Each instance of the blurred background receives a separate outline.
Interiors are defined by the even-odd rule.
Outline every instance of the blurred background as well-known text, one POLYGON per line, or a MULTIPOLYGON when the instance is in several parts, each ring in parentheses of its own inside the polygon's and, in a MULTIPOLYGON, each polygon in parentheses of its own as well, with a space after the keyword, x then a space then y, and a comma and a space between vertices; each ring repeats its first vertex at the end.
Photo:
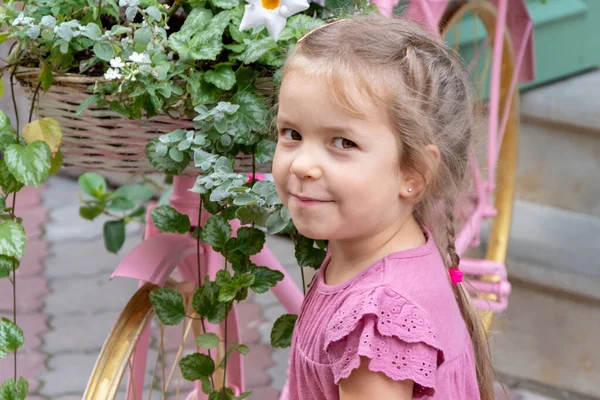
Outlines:
MULTIPOLYGON (((512 290, 508 309, 495 320, 490 342, 496 370, 511 399, 600 399, 600 68, 600 0, 526 0, 534 25, 536 81, 521 87, 521 123, 517 177, 517 195, 509 247, 507 264, 512 290)), ((123 255, 141 241, 142 226, 129 225, 125 245, 116 256, 105 251, 102 233, 103 217, 91 222, 80 218, 77 178, 82 171, 64 169, 39 189, 27 189, 19 203, 28 235, 28 246, 18 274, 19 296, 17 300, 20 324, 26 334, 25 348, 19 351, 20 373, 31 381, 31 399, 75 400, 80 399, 99 351, 119 312, 137 287, 137 282, 118 278, 109 282, 108 277, 123 255)), ((287 350, 270 348, 269 333, 274 320, 285 311, 271 293, 251 296, 240 308, 245 341, 253 350, 246 358, 249 386, 254 392, 252 399, 276 399, 286 377, 287 350)), ((268 237, 267 243, 300 285, 300 273, 293 254, 293 245, 287 238, 268 237)), ((0 281, 0 317, 12 315, 12 290, 7 279, 0 281)), ((112 186, 139 181, 139 177, 106 173, 106 178, 112 186)), ((0 382, 12 375, 12 358, 0 359, 0 382)), ((16 87, 20 116, 28 114, 27 96, 16 87)), ((0 108, 15 120, 11 98, 6 94, 0 101, 0 108)), ((2 54, 6 54, 9 44, 3 43, 2 54)))

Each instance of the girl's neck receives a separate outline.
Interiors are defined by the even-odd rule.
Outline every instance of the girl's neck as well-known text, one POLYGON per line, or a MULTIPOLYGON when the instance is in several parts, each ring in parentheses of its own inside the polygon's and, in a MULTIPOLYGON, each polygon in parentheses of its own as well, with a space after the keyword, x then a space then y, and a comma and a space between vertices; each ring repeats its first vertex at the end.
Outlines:
POLYGON ((331 258, 326 270, 326 282, 331 286, 348 280, 357 275, 378 260, 394 252, 416 248, 425 244, 426 239, 421 227, 411 214, 407 219, 398 221, 375 235, 357 240, 349 241, 330 241, 329 246, 331 258))

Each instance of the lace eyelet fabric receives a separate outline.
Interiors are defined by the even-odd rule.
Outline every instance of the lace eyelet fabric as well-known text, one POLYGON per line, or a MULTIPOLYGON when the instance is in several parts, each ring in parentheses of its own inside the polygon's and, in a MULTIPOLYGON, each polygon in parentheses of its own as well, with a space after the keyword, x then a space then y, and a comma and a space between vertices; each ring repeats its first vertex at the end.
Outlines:
POLYGON ((325 349, 331 362, 336 383, 349 376, 353 370, 359 367, 361 356, 369 359, 369 369, 376 372, 382 372, 392 379, 397 380, 411 379, 415 382, 415 396, 421 395, 426 396, 434 392, 436 371, 439 365, 443 363, 443 354, 440 348, 437 331, 429 316, 419 308, 397 294, 387 292, 385 288, 378 288, 360 300, 348 301, 334 316, 328 326, 325 343, 325 349))

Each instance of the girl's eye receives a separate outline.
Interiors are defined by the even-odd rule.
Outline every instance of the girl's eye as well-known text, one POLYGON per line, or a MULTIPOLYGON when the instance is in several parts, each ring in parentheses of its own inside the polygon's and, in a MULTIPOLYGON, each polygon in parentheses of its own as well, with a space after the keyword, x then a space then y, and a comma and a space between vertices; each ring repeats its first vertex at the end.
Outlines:
POLYGON ((300 133, 293 129, 283 129, 282 132, 285 137, 290 140, 301 140, 302 138, 302 136, 300 134, 300 133))
POLYGON ((339 137, 338 137, 334 139, 334 147, 336 147, 340 149, 348 149, 355 148, 356 144, 353 142, 347 139, 339 137))

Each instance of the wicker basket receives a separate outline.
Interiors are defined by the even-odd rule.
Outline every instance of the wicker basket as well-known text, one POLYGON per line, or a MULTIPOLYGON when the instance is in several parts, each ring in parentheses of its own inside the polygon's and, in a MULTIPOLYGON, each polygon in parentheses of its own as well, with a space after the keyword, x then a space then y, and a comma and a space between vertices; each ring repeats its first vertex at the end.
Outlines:
MULTIPOLYGON (((82 168, 87 170, 145 174, 157 172, 148 161, 145 152, 145 147, 150 140, 164 133, 180 128, 193 130, 194 122, 188 119, 175 120, 167 116, 157 116, 149 119, 133 120, 105 108, 99 108, 92 105, 76 117, 76 111, 84 100, 90 96, 88 87, 103 78, 89 77, 76 74, 62 74, 54 76, 53 84, 47 92, 39 91, 36 111, 38 118, 51 117, 59 122, 62 132, 61 150, 64 157, 63 166, 82 168)), ((39 68, 20 68, 15 76, 27 93, 30 101, 38 84, 39 68)), ((252 172, 252 157, 241 153, 236 159, 235 169, 239 172, 252 172)), ((270 165, 256 164, 256 172, 270 173, 270 165)), ((185 170, 190 174, 199 174, 199 170, 191 167, 185 170)))

